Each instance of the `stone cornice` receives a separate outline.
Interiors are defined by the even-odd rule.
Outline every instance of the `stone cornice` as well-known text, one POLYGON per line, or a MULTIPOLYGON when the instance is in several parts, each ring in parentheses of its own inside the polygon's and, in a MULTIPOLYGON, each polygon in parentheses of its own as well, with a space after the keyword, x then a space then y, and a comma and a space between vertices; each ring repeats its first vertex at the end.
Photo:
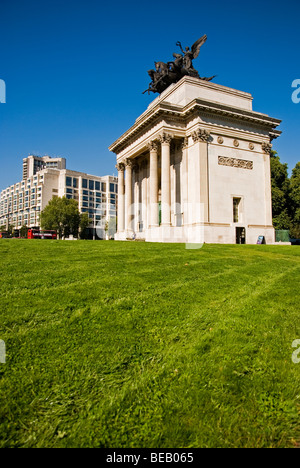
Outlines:
POLYGON ((146 127, 151 125, 155 120, 160 121, 166 118, 179 118, 183 121, 187 121, 193 114, 203 113, 215 116, 221 116, 229 118, 233 120, 244 121, 266 129, 272 134, 272 139, 277 137, 282 133, 274 129, 281 123, 281 120, 272 118, 268 115, 256 112, 221 104, 197 99, 195 99, 185 106, 180 106, 164 102, 159 102, 155 105, 147 110, 140 118, 136 120, 135 124, 111 145, 109 146, 109 150, 117 154, 129 144, 133 139, 137 139, 146 127))

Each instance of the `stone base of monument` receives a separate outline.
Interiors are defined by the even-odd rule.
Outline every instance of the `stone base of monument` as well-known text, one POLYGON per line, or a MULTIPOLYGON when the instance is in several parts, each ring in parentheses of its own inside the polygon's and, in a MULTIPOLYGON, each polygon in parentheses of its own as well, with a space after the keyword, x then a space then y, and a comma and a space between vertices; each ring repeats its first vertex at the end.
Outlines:
MULTIPOLYGON (((179 243, 203 245, 204 244, 233 244, 237 243, 256 244, 260 236, 264 236, 264 243, 270 245, 275 245, 275 232, 273 226, 247 226, 245 229, 244 226, 234 226, 224 224, 208 223, 199 223, 192 226, 183 226, 179 227, 169 226, 162 226, 151 228, 139 233, 127 232, 123 232, 115 234, 115 240, 123 241, 142 240, 147 242, 170 243, 179 243), (239 243, 237 239, 237 229, 243 230, 245 234, 239 243)), ((291 245, 289 242, 284 245, 291 245)))

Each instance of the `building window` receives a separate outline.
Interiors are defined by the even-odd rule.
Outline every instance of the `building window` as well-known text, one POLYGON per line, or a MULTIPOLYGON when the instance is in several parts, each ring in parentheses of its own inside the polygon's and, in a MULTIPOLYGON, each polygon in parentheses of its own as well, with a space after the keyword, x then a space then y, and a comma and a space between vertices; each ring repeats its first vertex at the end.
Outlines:
POLYGON ((73 179, 73 188, 78 188, 78 179, 74 178, 73 179))
POLYGON ((89 188, 90 190, 94 190, 94 182, 95 181, 91 180, 89 182, 89 188))
POLYGON ((66 186, 68 187, 72 187, 72 178, 70 177, 66 177, 66 186))
POLYGON ((95 189, 96 191, 100 191, 101 190, 100 186, 100 182, 98 181, 96 181, 95 184, 95 189))
POLYGON ((82 179, 82 188, 87 188, 87 179, 82 179))
POLYGON ((106 183, 101 183, 102 188, 102 192, 106 192, 106 183))
POLYGON ((241 198, 233 198, 233 221, 234 223, 238 223, 239 222, 240 214, 240 210, 241 198))

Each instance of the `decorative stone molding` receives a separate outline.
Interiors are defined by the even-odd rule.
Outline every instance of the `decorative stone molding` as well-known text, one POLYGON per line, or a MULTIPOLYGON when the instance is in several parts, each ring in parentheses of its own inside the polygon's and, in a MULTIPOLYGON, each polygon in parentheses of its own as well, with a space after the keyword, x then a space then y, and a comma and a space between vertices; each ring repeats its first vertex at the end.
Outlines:
POLYGON ((119 163, 115 166, 119 173, 120 172, 124 172, 125 168, 125 164, 121 162, 122 163, 119 163))
POLYGON ((239 147, 239 141, 235 139, 233 142, 233 144, 235 147, 239 147))
POLYGON ((222 156, 219 156, 218 159, 218 164, 220 165, 234 167, 246 169, 251 170, 253 169, 253 161, 244 160, 233 158, 226 157, 222 156))
POLYGON ((262 148, 265 153, 269 153, 270 155, 272 148, 272 144, 265 142, 263 142, 261 146, 262 146, 262 148))
POLYGON ((224 143, 224 139, 220 136, 217 138, 217 142, 220 144, 223 144, 224 143))
POLYGON ((163 134, 159 135, 159 140, 161 143, 162 144, 170 144, 172 139, 172 136, 171 135, 166 133, 161 133, 163 134))
POLYGON ((210 131, 209 131, 205 129, 198 129, 197 131, 193 132, 191 136, 192 136, 194 143, 199 142, 199 141, 206 142, 209 140, 210 136, 210 131))
POLYGON ((255 147, 253 143, 250 142, 249 144, 249 148, 250 150, 254 150, 255 147))
POLYGON ((158 145, 157 142, 153 140, 154 141, 151 141, 147 144, 149 151, 156 151, 157 153, 158 149, 158 145))

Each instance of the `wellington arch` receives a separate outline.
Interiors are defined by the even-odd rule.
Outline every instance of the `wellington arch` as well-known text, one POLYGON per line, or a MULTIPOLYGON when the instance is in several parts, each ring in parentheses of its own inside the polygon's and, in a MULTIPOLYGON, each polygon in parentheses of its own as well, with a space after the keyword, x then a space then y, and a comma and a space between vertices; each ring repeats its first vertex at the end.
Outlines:
POLYGON ((265 114, 253 111, 251 94, 191 76, 183 76, 179 81, 171 84, 152 101, 144 113, 137 118, 134 124, 108 148, 115 153, 118 172, 118 224, 115 240, 140 239, 151 242, 218 243, 239 243, 256 244, 260 235, 267 244, 275 243, 275 234, 272 222, 272 211, 270 161, 271 142, 282 133, 276 129, 281 121, 265 114))

